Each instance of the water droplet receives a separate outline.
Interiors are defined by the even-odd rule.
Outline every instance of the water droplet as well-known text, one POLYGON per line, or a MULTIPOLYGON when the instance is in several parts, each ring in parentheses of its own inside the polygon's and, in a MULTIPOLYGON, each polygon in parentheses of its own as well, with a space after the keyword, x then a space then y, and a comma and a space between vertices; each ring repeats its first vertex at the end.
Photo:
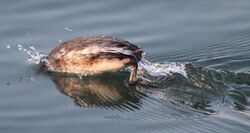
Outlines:
POLYGON ((18 44, 18 50, 21 51, 22 49, 22 45, 20 44, 18 44))
POLYGON ((33 45, 29 45, 29 48, 32 50, 37 51, 33 45))
POLYGON ((31 62, 32 60, 32 58, 30 57, 28 57, 28 61, 31 62))
POLYGON ((81 80, 83 76, 82 74, 78 74, 78 76, 81 80))
POLYGON ((5 47, 8 49, 12 48, 11 47, 9 44, 5 47))
POLYGON ((65 27, 66 32, 67 31, 70 31, 71 33, 72 29, 68 27, 65 27))
POLYGON ((59 43, 63 42, 61 41, 63 40, 58 40, 59 43))

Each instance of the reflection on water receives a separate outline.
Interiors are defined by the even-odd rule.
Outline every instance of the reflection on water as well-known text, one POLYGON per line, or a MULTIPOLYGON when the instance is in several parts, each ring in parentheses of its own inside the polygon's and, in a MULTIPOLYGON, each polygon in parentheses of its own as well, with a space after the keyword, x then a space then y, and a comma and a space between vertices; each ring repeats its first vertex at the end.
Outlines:
POLYGON ((250 0, 209 0, 205 1, 189 0, 189 2, 168 0, 148 1, 141 2, 132 0, 120 1, 114 0, 104 1, 88 0, 90 1, 48 0, 37 1, 31 0, 20 1, 0 0, 0 14, 1 18, 0 25, 0 85, 0 128, 1 132, 21 132, 30 133, 57 132, 64 133, 73 132, 136 133, 178 133, 182 132, 193 133, 209 132, 248 133, 250 129, 250 87, 249 83, 250 63, 250 0), (146 58, 151 62, 159 64, 153 67, 166 66, 165 62, 189 62, 193 65, 186 65, 187 72, 183 74, 183 66, 179 65, 179 73, 171 74, 166 78, 169 69, 161 69, 162 71, 149 71, 152 73, 141 75, 149 79, 135 86, 127 86, 128 73, 122 71, 115 74, 109 74, 105 76, 85 77, 80 81, 77 76, 70 76, 49 74, 45 76, 38 72, 34 72, 36 68, 30 63, 38 60, 25 61, 27 54, 19 51, 17 47, 21 50, 32 50, 33 47, 25 47, 31 44, 39 51, 33 50, 29 55, 35 59, 40 58, 38 51, 48 52, 59 43, 83 35, 108 35, 120 37, 142 47, 147 54, 146 58), (159 73, 163 76, 153 76, 159 73), (55 89, 55 84, 59 90, 55 89))
POLYGON ((121 77, 125 74, 122 73, 118 74, 119 73, 111 74, 108 73, 106 74, 94 76, 88 76, 84 77, 81 79, 77 76, 62 76, 50 75, 50 77, 55 84, 55 85, 59 92, 60 92, 72 98, 72 99, 76 105, 83 107, 117 107, 119 108, 121 106, 126 107, 130 109, 139 109, 140 105, 140 98, 143 96, 138 93, 134 87, 132 87, 128 86, 128 82, 121 77))
POLYGON ((114 73, 109 73, 93 76, 87 76, 82 78, 82 79, 77 76, 54 73, 49 74, 49 76, 55 84, 58 91, 72 98, 72 99, 77 106, 84 107, 122 108, 127 108, 131 110, 140 109, 141 105, 141 99, 148 96, 168 102, 170 102, 174 104, 185 108, 189 107, 202 113, 209 114, 218 111, 220 106, 224 106, 224 102, 228 106, 232 106, 240 110, 246 110, 245 106, 248 105, 246 95, 242 92, 234 89, 229 83, 244 83, 250 76, 249 74, 242 74, 244 73, 237 74, 227 71, 220 72, 199 67, 195 67, 190 64, 186 64, 187 78, 177 72, 167 76, 157 75, 161 76, 160 80, 154 81, 140 81, 134 86, 129 86, 128 82, 125 80, 128 75, 125 71, 114 73))

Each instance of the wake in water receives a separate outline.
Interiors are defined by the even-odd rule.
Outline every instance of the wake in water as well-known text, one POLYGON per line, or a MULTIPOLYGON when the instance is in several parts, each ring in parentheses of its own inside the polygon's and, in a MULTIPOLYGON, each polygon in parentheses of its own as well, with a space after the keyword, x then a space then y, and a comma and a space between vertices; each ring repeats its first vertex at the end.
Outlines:
POLYGON ((189 63, 166 62, 161 64, 159 63, 151 63, 143 59, 140 63, 140 70, 138 74, 143 79, 148 81, 143 83, 152 87, 138 86, 136 87, 140 92, 144 92, 155 98, 170 102, 176 104, 180 106, 186 106, 205 111, 207 113, 212 113, 219 110, 221 105, 231 108, 232 106, 238 110, 250 110, 249 105, 250 104, 248 100, 249 95, 244 91, 242 91, 241 87, 249 87, 250 83, 250 74, 246 73, 236 73, 224 70, 213 70, 195 66, 189 63))
POLYGON ((212 90, 218 90, 218 88, 221 88, 221 84, 223 84, 223 82, 227 82, 241 84, 245 84, 250 85, 250 74, 246 73, 234 73, 229 71, 223 70, 218 71, 216 70, 208 69, 200 67, 197 67, 189 63, 172 62, 158 63, 152 63, 148 61, 144 58, 142 58, 142 59, 139 63, 139 68, 138 75, 142 78, 147 80, 151 82, 159 82, 170 81, 172 82, 174 78, 179 82, 183 84, 184 82, 184 84, 188 83, 200 88, 204 88, 212 90))

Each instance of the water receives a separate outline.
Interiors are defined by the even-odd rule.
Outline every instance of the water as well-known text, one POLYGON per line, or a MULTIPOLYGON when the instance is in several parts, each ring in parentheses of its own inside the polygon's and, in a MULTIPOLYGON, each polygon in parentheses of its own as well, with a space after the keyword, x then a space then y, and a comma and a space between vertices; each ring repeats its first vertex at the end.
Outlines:
POLYGON ((246 0, 211 1, 154 1, 150 2, 142 1, 51 1, 47 0, 36 2, 29 0, 25 1, 12 1, 2 0, 0 4, 0 65, 1 71, 0 86, 0 128, 1 132, 109 132, 171 132, 248 132, 250 128, 250 106, 249 102, 250 90, 249 84, 250 62, 250 36, 250 2, 246 0), (129 73, 125 71, 97 76, 83 76, 81 80, 76 76, 68 75, 48 74, 41 72, 35 62, 40 58, 36 52, 48 53, 59 43, 82 35, 108 35, 117 36, 138 45, 146 51, 146 59, 151 62, 157 64, 153 69, 160 68, 162 76, 156 71, 142 72, 141 75, 152 82, 135 86, 128 85, 129 73), (167 67, 167 62, 173 62, 179 64, 185 64, 186 76, 181 69, 177 69, 180 74, 176 73, 166 76, 170 69, 161 69, 167 67), (33 51, 28 56, 27 51, 33 51))

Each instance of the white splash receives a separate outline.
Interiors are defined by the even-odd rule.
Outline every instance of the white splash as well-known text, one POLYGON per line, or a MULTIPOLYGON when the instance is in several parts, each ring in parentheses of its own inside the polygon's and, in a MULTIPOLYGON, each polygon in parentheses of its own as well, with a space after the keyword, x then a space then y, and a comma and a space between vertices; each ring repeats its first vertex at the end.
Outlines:
POLYGON ((18 49, 20 52, 23 48, 21 44, 18 44, 18 49))
POLYGON ((64 28, 66 31, 70 31, 71 33, 72 29, 66 26, 64 28))
POLYGON ((174 73, 178 73, 182 75, 186 78, 187 78, 187 74, 185 68, 186 70, 185 64, 176 62, 168 62, 160 64, 161 63, 153 63, 149 62, 143 58, 139 63, 139 72, 145 73, 145 72, 150 75, 153 76, 170 76, 174 73))
POLYGON ((41 51, 36 50, 34 46, 33 45, 29 45, 28 48, 23 48, 23 47, 20 43, 18 46, 18 50, 21 51, 25 52, 31 57, 28 57, 28 61, 36 64, 39 64, 41 59, 45 56, 46 56, 46 54, 39 52, 41 51))

